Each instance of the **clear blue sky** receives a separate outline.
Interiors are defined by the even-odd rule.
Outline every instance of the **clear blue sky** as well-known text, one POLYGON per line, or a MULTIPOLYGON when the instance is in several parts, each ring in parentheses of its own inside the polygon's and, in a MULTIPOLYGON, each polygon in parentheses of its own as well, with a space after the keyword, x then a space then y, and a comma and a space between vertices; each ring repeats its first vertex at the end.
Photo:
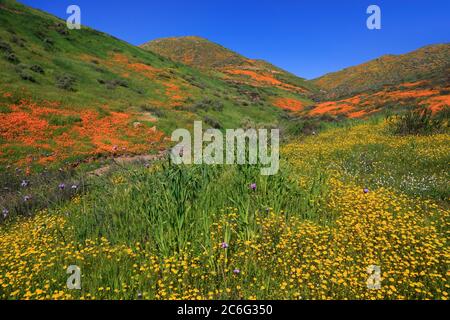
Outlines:
POLYGON ((89 0, 21 0, 19 1, 66 19, 66 7, 71 4, 79 5, 82 12, 82 24, 113 35, 130 43, 137 45, 161 37, 192 35, 202 36, 251 58, 263 59, 302 77, 310 79, 324 74, 367 61, 385 54, 396 54, 405 53, 430 44, 450 42, 450 0, 341 0, 337 1, 315 0, 170 0, 129 0, 125 1, 89 0), (382 11, 382 30, 367 30, 366 25, 366 8, 372 4, 378 4, 382 11))

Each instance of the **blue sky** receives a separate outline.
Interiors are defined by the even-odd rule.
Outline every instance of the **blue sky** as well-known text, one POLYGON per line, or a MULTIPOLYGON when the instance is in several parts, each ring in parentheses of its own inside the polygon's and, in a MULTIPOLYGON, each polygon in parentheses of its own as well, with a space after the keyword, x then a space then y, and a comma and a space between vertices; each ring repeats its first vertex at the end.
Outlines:
POLYGON ((335 71, 373 59, 385 54, 398 54, 405 53, 430 44, 450 42, 450 0, 444 0, 372 0, 368 1, 360 0, 331 1, 319 0, 177 0, 129 0, 125 1, 91 0, 20 0, 19 2, 44 10, 62 18, 67 19, 66 9, 69 4, 77 4, 81 8, 83 24, 115 36, 136 45, 161 37, 192 35, 202 36, 251 58, 264 59, 299 76, 311 79, 329 72, 335 71), (380 6, 382 14, 382 30, 368 30, 366 26, 366 8, 372 4, 380 6))

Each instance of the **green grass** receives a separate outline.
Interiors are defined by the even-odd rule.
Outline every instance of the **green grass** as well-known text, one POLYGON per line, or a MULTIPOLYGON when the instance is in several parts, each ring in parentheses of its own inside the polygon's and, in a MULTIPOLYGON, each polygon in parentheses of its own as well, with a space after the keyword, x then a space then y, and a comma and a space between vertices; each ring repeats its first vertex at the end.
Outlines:
MULTIPOLYGON (((117 166, 108 174, 81 182, 79 192, 71 194, 72 200, 66 200, 56 186, 57 177, 51 185, 26 190, 36 198, 55 192, 60 196, 47 204, 48 210, 30 219, 9 219, 0 232, 5 241, 20 231, 26 238, 14 246, 15 250, 28 252, 29 243, 36 243, 50 252, 48 256, 41 256, 39 251, 27 255, 33 264, 40 263, 46 267, 38 272, 31 288, 41 288, 47 279, 55 279, 48 292, 53 295, 58 290, 70 295, 65 298, 92 298, 157 299, 191 297, 229 299, 256 298, 260 299, 335 298, 396 298, 400 295, 409 299, 442 298, 443 280, 432 275, 445 275, 447 269, 443 260, 448 198, 447 184, 423 182, 422 177, 439 177, 440 182, 446 181, 447 145, 448 135, 415 136, 399 138, 391 134, 380 120, 370 123, 349 123, 334 127, 285 146, 279 175, 262 177, 258 166, 176 166, 167 161, 157 162, 148 168, 142 164, 117 166), (379 263, 397 291, 393 292, 385 279, 382 292, 365 290, 367 264, 379 263), (83 275, 81 292, 67 291, 64 287, 66 278, 65 269, 70 264, 80 265, 83 275), (420 281, 426 293, 413 291, 408 281, 420 281), (412 279, 403 273, 407 269, 419 273, 423 270, 429 271, 412 279), (406 269, 406 256, 413 256, 418 262, 406 269), (435 248, 427 256, 420 253, 430 246, 435 248), (347 286, 338 285, 337 280, 349 281, 356 278, 347 286), (327 276, 325 272, 340 273, 340 277, 327 276), (257 183, 256 191, 250 188, 250 183, 257 183), (220 246, 224 242, 230 247, 225 249, 220 246), (407 174, 417 182, 405 179, 407 174), (239 274, 232 273, 237 267, 239 274)), ((15 268, 15 258, 10 258, 8 268, 15 268)), ((14 288, 5 291, 5 295, 10 298, 14 288)), ((25 283, 19 297, 27 293, 25 283)), ((7 180, 20 182, 17 176, 7 180)))

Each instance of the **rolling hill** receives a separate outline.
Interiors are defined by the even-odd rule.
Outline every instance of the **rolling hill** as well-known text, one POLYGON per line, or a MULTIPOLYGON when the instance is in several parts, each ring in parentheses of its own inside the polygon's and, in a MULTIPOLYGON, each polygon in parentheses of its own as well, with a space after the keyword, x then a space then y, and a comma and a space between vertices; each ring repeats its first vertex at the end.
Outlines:
POLYGON ((434 113, 449 109, 450 103, 450 44, 440 44, 427 46, 403 55, 387 55, 363 64, 348 68, 338 72, 328 74, 311 81, 320 88, 320 93, 315 97, 319 102, 299 111, 302 116, 315 117, 323 115, 347 118, 361 118, 380 113, 387 113, 400 112, 418 107, 430 108, 434 113))
POLYGON ((111 36, 84 26, 79 30, 67 30, 64 21, 42 11, 33 9, 12 0, 1 0, 0 8, 0 171, 10 165, 39 167, 78 162, 104 156, 154 152, 167 147, 168 137, 175 128, 189 128, 195 120, 202 120, 212 127, 241 127, 243 122, 261 126, 277 124, 282 120, 287 105, 283 102, 280 109, 274 102, 293 101, 310 102, 301 91, 306 90, 294 83, 306 83, 301 79, 297 78, 263 62, 250 62, 280 74, 290 80, 284 82, 273 77, 268 82, 256 80, 243 83, 236 80, 248 76, 206 71, 176 62, 155 53, 134 46, 111 36))
POLYGON ((213 71, 222 78, 230 82, 241 84, 246 84, 258 87, 275 87, 283 90, 301 94, 306 97, 311 95, 317 89, 313 85, 305 80, 262 60, 249 59, 220 45, 203 38, 195 36, 187 36, 185 37, 177 37, 157 39, 141 45, 142 48, 156 53, 165 57, 209 72, 213 71))
POLYGON ((325 92, 325 97, 329 99, 333 99, 351 96, 362 92, 377 91, 386 86, 398 85, 402 83, 412 83, 424 80, 432 83, 429 84, 441 84, 450 80, 450 44, 440 44, 427 46, 406 54, 398 55, 386 55, 371 61, 336 72, 327 74, 312 81, 316 85, 325 92))
POLYGON ((81 30, 67 30, 64 21, 49 14, 23 5, 13 0, 1 0, 0 7, 0 171, 10 166, 37 167, 59 166, 63 163, 76 165, 91 159, 121 155, 132 155, 159 151, 168 147, 170 134, 176 128, 190 128, 194 120, 203 120, 208 126, 218 128, 232 128, 248 126, 275 126, 284 127, 306 118, 362 118, 381 112, 401 110, 421 105, 440 111, 450 106, 449 67, 449 44, 429 46, 401 56, 387 56, 310 81, 298 77, 263 60, 250 59, 201 37, 183 37, 158 39, 137 47, 106 34, 83 26, 81 30))
POLYGON ((428 106, 434 111, 441 110, 450 104, 449 94, 450 52, 450 44, 431 45, 403 55, 387 55, 366 63, 328 74, 310 81, 299 78, 264 61, 249 59, 220 45, 199 37, 188 36, 159 39, 146 43, 141 47, 175 61, 218 75, 231 83, 244 84, 259 87, 277 87, 286 91, 293 91, 315 100, 316 104, 293 98, 279 98, 272 101, 273 105, 296 113, 301 117, 360 118, 382 112, 394 112, 417 106, 428 106))

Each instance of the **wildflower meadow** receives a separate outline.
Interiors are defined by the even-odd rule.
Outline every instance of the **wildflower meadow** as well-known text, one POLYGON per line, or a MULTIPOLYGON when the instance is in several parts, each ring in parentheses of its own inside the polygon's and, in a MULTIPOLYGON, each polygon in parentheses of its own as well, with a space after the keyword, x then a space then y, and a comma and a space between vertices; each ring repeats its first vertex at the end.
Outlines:
POLYGON ((280 174, 262 177, 257 166, 245 165, 175 165, 166 159, 149 165, 135 164, 118 168, 103 176, 84 181, 84 185, 74 186, 79 192, 64 184, 54 186, 61 192, 72 192, 69 200, 62 200, 30 217, 6 218, 0 232, 0 293, 2 299, 448 299, 448 276, 449 250, 447 244, 449 226, 448 187, 449 136, 445 133, 423 136, 398 137, 392 134, 386 121, 380 120, 327 129, 318 135, 291 141, 282 147, 280 174), (81 290, 69 290, 66 285, 69 265, 77 265, 81 273, 81 290), (369 289, 371 265, 380 268, 379 289, 369 289))

